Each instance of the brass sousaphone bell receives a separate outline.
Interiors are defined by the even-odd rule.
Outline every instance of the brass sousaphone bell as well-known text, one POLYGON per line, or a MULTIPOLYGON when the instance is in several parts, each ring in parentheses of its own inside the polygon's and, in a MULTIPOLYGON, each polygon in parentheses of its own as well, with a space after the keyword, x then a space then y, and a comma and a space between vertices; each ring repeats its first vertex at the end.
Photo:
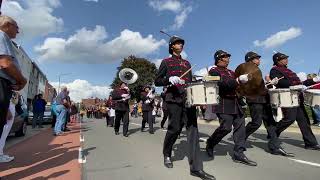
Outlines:
POLYGON ((136 82, 138 78, 138 74, 133 69, 129 68, 125 68, 123 69, 119 72, 119 76, 118 74, 120 80, 125 83, 128 84, 132 84, 136 82))

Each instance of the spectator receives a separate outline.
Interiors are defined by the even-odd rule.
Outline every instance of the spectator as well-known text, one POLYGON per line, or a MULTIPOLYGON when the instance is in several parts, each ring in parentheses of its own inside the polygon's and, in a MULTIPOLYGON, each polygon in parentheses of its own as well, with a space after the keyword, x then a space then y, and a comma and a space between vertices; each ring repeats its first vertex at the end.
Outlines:
POLYGON ((57 118, 54 130, 54 135, 57 136, 61 135, 62 133, 62 128, 66 119, 66 115, 68 110, 67 107, 69 107, 69 103, 67 100, 67 88, 65 87, 63 87, 61 92, 58 95, 56 99, 56 104, 57 102, 56 108, 57 118))
POLYGON ((77 122, 77 120, 78 108, 77 108, 75 103, 73 102, 72 101, 70 114, 71 116, 71 122, 77 122))
POLYGON ((67 102, 67 104, 64 104, 64 105, 67 110, 66 114, 66 118, 64 119, 64 123, 62 127, 62 131, 66 132, 71 130, 67 128, 67 123, 70 122, 70 111, 71 103, 71 99, 69 95, 70 92, 67 90, 66 94, 67 94, 66 98, 67 102))
POLYGON ((20 70, 19 64, 16 58, 16 56, 13 50, 13 45, 11 39, 14 39, 19 32, 19 28, 15 20, 10 17, 1 14, 0 19, 0 135, 2 135, 3 128, 7 122, 7 118, 13 115, 8 111, 10 103, 10 99, 12 96, 12 90, 20 91, 26 85, 27 81, 23 76, 20 70))
POLYGON ((10 102, 9 111, 10 113, 7 114, 7 124, 3 127, 3 131, 1 135, 0 142, 0 163, 3 162, 9 162, 13 160, 14 158, 13 156, 5 155, 3 152, 3 151, 5 144, 7 136, 8 136, 13 124, 14 119, 15 115, 15 107, 18 103, 19 99, 19 94, 14 92, 10 102))
POLYGON ((43 122, 43 118, 45 110, 45 109, 47 102, 42 98, 42 94, 38 94, 37 98, 34 103, 33 116, 32 124, 32 128, 35 128, 37 124, 37 121, 39 125, 38 126, 39 128, 43 128, 42 124, 43 122))
MULTIPOLYGON (((320 128, 320 109, 319 105, 315 105, 317 106, 311 107, 313 123, 312 124, 316 126, 319 126, 320 128)), ((315 84, 314 78, 318 77, 316 76, 318 75, 314 73, 312 74, 308 74, 307 77, 306 83, 309 85, 315 84)), ((311 89, 320 89, 320 85, 318 86, 316 86, 311 89)))
POLYGON ((52 121, 51 127, 54 128, 55 127, 56 119, 57 119, 56 106, 57 105, 56 102, 55 97, 52 101, 51 107, 52 121))

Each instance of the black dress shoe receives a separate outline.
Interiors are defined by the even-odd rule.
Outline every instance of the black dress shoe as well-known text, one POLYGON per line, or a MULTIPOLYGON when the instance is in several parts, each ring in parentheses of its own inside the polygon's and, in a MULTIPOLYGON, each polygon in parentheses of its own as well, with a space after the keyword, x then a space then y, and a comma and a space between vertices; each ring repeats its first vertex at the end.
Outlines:
POLYGON ((305 146, 305 149, 312 150, 320 150, 320 145, 314 145, 310 146, 305 146))
POLYGON ((173 164, 170 157, 165 156, 164 159, 164 163, 165 167, 169 168, 173 168, 173 164))
POLYGON ((115 132, 115 135, 119 135, 119 132, 115 132))
POLYGON ((140 128, 142 129, 139 131, 144 132, 144 128, 140 128))
POLYGON ((127 134, 122 135, 125 137, 126 137, 130 136, 127 134))
POLYGON ((207 144, 206 147, 206 151, 208 155, 208 156, 212 158, 213 156, 213 148, 211 147, 207 144))
POLYGON ((151 131, 148 133, 153 134, 154 134, 154 131, 151 131))
POLYGON ((276 155, 280 155, 288 157, 294 157, 294 154, 293 153, 289 153, 284 150, 285 149, 279 148, 278 149, 272 150, 271 149, 271 154, 276 155))
POLYGON ((235 156, 234 159, 235 162, 244 164, 250 166, 257 166, 257 163, 249 159, 244 155, 240 157, 235 156))
POLYGON ((198 170, 200 171, 190 171, 190 175, 201 178, 203 180, 213 180, 217 179, 213 176, 207 173, 202 170, 198 170))

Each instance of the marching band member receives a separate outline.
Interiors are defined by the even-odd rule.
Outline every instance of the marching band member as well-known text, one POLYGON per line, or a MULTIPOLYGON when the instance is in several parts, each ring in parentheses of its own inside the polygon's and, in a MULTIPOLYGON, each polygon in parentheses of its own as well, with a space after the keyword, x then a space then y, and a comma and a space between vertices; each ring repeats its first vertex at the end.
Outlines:
POLYGON ((163 117, 161 123, 161 129, 164 129, 164 125, 167 120, 168 116, 167 104, 166 104, 165 100, 165 96, 167 89, 166 87, 163 87, 163 92, 161 93, 162 103, 162 107, 161 105, 163 112, 163 117))
MULTIPOLYGON (((277 123, 277 127, 276 131, 278 136, 286 129, 296 120, 302 134, 306 149, 316 150, 320 150, 320 147, 311 129, 310 125, 310 121, 305 110, 303 102, 304 102, 302 92, 299 97, 300 101, 300 106, 298 107, 286 108, 282 108, 283 115, 283 119, 277 123)), ((288 64, 288 56, 282 53, 278 53, 274 54, 273 57, 274 66, 270 71, 270 75, 271 79, 284 77, 283 79, 279 80, 277 84, 276 83, 276 88, 289 88, 290 86, 301 85, 302 83, 298 77, 296 73, 287 68, 288 64)), ((305 87, 304 85, 304 89, 306 89, 305 87)))
MULTIPOLYGON (((272 110, 269 97, 268 92, 263 79, 261 70, 259 69, 260 61, 261 56, 256 53, 251 51, 245 55, 245 61, 247 62, 241 64, 236 68, 235 72, 236 78, 243 74, 250 73, 251 78, 249 80, 246 84, 240 84, 240 86, 237 90, 240 96, 246 97, 246 102, 248 106, 250 111, 250 115, 252 119, 246 126, 246 139, 258 129, 261 125, 263 121, 268 133, 270 139, 268 143, 268 148, 272 154, 293 157, 293 155, 284 151, 282 147, 280 147, 280 143, 276 133, 276 123, 273 117, 272 110)), ((278 83, 276 78, 269 84, 274 84, 278 83)))
POLYGON ((141 93, 142 106, 143 116, 142 124, 141 129, 141 131, 142 133, 145 127, 146 122, 148 122, 149 126, 149 132, 150 134, 154 134, 153 122, 152 113, 154 100, 155 96, 152 92, 152 91, 149 86, 146 86, 141 93))
POLYGON ((117 101, 115 105, 115 122, 114 127, 116 136, 117 135, 119 135, 119 131, 120 123, 121 119, 123 122, 123 136, 128 137, 129 116, 129 104, 128 102, 131 96, 130 95, 130 91, 126 83, 122 82, 121 82, 119 87, 117 89, 116 88, 112 94, 112 99, 117 101))
POLYGON ((232 125, 233 127, 233 138, 235 143, 234 150, 234 156, 233 158, 235 162, 242 163, 251 166, 257 166, 257 163, 249 159, 245 156, 244 151, 246 150, 245 145, 245 125, 244 112, 239 104, 238 99, 236 93, 236 89, 240 84, 248 82, 248 74, 240 75, 239 78, 236 78, 235 73, 227 68, 229 64, 230 60, 230 54, 222 50, 217 50, 214 55, 216 68, 215 66, 209 71, 209 75, 214 76, 220 76, 221 80, 222 81, 218 82, 219 90, 220 101, 218 105, 214 106, 214 111, 217 115, 220 121, 220 125, 214 132, 207 140, 206 150, 209 157, 213 157, 213 149, 226 135, 232 131, 232 125))
POLYGON ((115 110, 115 104, 113 100, 111 95, 110 95, 106 103, 107 111, 106 119, 107 121, 107 126, 112 127, 114 126, 115 110))
POLYGON ((199 178, 209 180, 216 179, 212 176, 203 171, 203 163, 200 154, 199 136, 198 132, 196 111, 196 107, 185 107, 186 97, 186 93, 183 80, 188 83, 192 80, 192 74, 190 70, 184 77, 180 78, 181 75, 191 68, 190 63, 186 60, 182 59, 181 54, 184 44, 184 40, 178 37, 174 36, 170 38, 169 45, 169 52, 172 56, 163 60, 162 61, 156 76, 155 81, 155 86, 169 86, 165 94, 165 99, 167 106, 169 117, 168 126, 168 130, 166 134, 163 147, 164 165, 168 168, 173 168, 173 164, 171 158, 172 148, 180 133, 182 128, 181 126, 185 123, 187 131, 188 153, 188 157, 190 168, 190 174, 199 178))

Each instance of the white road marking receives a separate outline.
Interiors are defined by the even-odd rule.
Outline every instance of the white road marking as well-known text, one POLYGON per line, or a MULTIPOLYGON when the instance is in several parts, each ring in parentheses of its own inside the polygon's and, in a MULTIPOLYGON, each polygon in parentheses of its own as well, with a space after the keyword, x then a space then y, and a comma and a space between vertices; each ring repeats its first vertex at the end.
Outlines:
POLYGON ((129 123, 131 124, 139 126, 141 126, 141 124, 133 123, 129 123))
POLYGON ((80 142, 84 142, 84 136, 80 134, 80 142))
POLYGON ((78 162, 81 164, 86 163, 86 158, 83 154, 83 151, 81 147, 79 149, 78 162))
POLYGON ((307 161, 297 159, 289 158, 287 159, 289 159, 299 163, 306 164, 313 166, 320 167, 320 164, 307 161))
POLYGON ((202 142, 207 142, 207 139, 205 138, 200 138, 198 139, 202 142))

